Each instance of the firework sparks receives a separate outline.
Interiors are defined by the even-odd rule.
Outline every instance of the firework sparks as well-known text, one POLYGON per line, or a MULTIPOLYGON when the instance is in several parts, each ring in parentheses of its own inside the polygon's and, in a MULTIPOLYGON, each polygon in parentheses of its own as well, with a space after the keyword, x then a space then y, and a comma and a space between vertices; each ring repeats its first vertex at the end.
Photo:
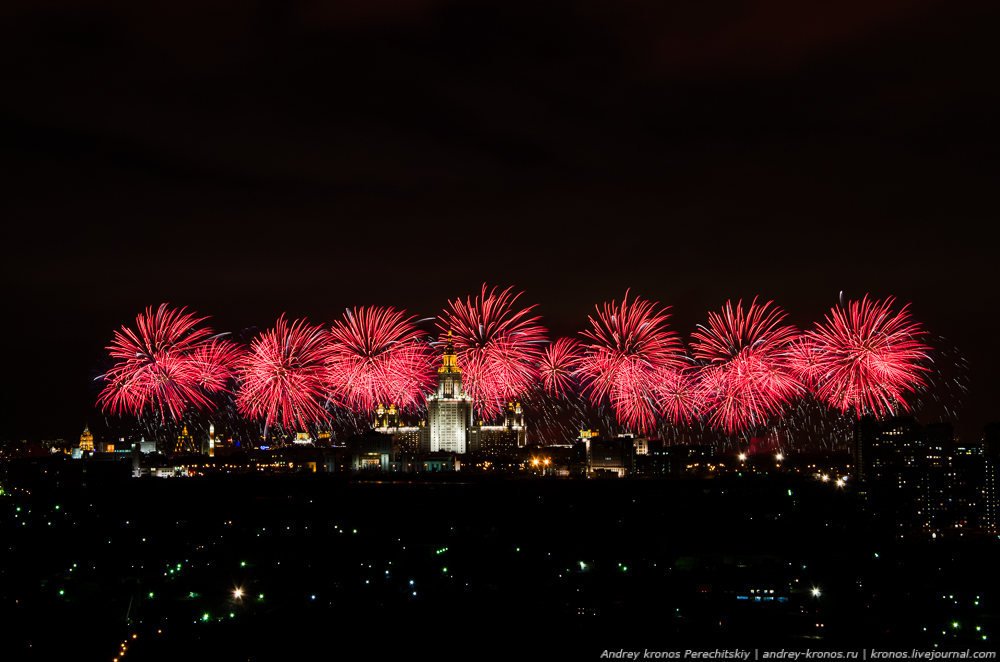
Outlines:
POLYGON ((800 335, 788 344, 787 355, 788 365, 803 385, 812 390, 818 386, 822 372, 822 360, 824 354, 821 345, 807 335, 800 335))
POLYGON ((321 326, 308 326, 305 320, 298 320, 290 324, 281 316, 274 327, 252 342, 250 351, 245 362, 242 377, 243 383, 237 396, 237 408, 243 416, 265 419, 265 428, 279 422, 286 428, 295 424, 305 431, 309 424, 327 423, 328 413, 323 406, 327 400, 328 363, 331 353, 331 344, 321 326))
POLYGON ((917 323, 911 321, 905 305, 899 313, 892 312, 892 297, 885 301, 870 301, 867 296, 861 301, 848 302, 845 307, 835 306, 826 317, 826 322, 818 324, 808 335, 817 345, 821 354, 817 363, 820 377, 817 392, 819 398, 842 412, 853 409, 859 417, 867 413, 883 416, 891 414, 899 407, 908 408, 903 395, 923 384, 921 373, 928 369, 921 365, 929 348, 915 339, 924 333, 917 323))
POLYGON ((581 348, 578 342, 571 339, 563 338, 545 348, 539 365, 540 375, 545 392, 550 395, 563 395, 572 387, 574 375, 581 362, 581 348))
POLYGON ((404 313, 390 308, 362 308, 346 311, 344 319, 334 323, 330 333, 332 343, 329 361, 331 389, 352 410, 367 412, 380 403, 395 404, 405 407, 416 407, 422 404, 423 396, 433 385, 430 349, 415 326, 413 317, 404 319, 404 313))
POLYGON ((104 411, 117 414, 126 412, 137 416, 148 410, 157 411, 163 423, 168 415, 176 421, 189 409, 213 406, 202 390, 214 391, 223 387, 223 375, 231 374, 233 355, 227 352, 214 352, 209 349, 221 342, 211 336, 211 329, 194 327, 206 318, 196 318, 194 313, 169 308, 167 304, 161 304, 154 314, 152 306, 136 317, 136 331, 125 327, 114 334, 114 339, 108 349, 114 364, 102 377, 107 383, 97 401, 104 411), (215 374, 216 378, 206 379, 206 374, 215 374))
POLYGON ((644 430, 654 428, 657 405, 656 389, 664 370, 680 370, 683 364, 679 342, 675 335, 665 330, 668 314, 654 311, 656 304, 636 298, 632 303, 627 302, 628 292, 619 307, 615 301, 597 308, 597 317, 589 317, 592 328, 582 333, 593 342, 584 346, 579 372, 585 383, 585 392, 595 405, 609 399, 619 421, 634 429, 644 430))
POLYGON ((704 394, 702 387, 695 374, 688 370, 665 369, 660 371, 655 380, 653 390, 659 410, 668 421, 673 424, 691 424, 696 420, 703 406, 704 394))
POLYGON ((694 333, 692 346, 695 357, 708 362, 702 373, 702 384, 709 424, 730 433, 763 424, 769 416, 779 414, 785 405, 801 392, 801 385, 788 362, 788 346, 798 334, 793 327, 780 325, 785 316, 779 308, 770 308, 771 302, 758 307, 756 300, 744 311, 741 301, 734 308, 729 301, 720 313, 709 313, 709 325, 694 333))
POLYGON ((537 323, 540 317, 529 317, 534 305, 516 312, 512 309, 520 294, 511 295, 511 287, 498 294, 495 288, 488 293, 485 283, 481 295, 474 299, 449 301, 450 310, 445 311, 437 326, 444 332, 451 331, 459 365, 465 375, 464 388, 473 401, 479 415, 485 419, 499 417, 506 402, 517 400, 531 389, 539 377, 538 365, 542 356, 541 345, 546 342, 546 329, 537 323))
POLYGON ((228 340, 217 338, 213 338, 208 341, 199 345, 190 355, 190 362, 197 375, 198 382, 205 391, 212 393, 227 391, 226 386, 238 374, 238 367, 242 362, 245 356, 245 349, 228 340))

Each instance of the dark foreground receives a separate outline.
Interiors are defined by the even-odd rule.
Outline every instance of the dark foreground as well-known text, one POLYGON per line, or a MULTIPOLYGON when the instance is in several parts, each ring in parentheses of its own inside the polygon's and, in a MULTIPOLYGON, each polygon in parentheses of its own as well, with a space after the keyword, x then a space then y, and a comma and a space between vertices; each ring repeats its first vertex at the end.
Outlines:
POLYGON ((216 479, 133 480, 115 487, 53 492, 0 507, 2 659, 135 661, 193 659, 234 660, 329 659, 337 656, 471 658, 499 654, 521 658, 600 659, 603 652, 738 649, 806 649, 827 651, 896 650, 992 650, 1000 632, 996 540, 885 542, 866 530, 854 497, 831 485, 779 477, 702 480, 571 481, 554 479, 409 482, 366 482, 323 474, 287 478, 238 476, 216 479))

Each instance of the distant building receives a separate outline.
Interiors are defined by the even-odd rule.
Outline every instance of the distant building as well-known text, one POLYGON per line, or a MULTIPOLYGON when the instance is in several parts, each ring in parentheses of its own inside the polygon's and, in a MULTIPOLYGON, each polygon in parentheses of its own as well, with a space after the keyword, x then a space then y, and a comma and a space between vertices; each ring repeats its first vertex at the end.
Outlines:
POLYGON ((880 425, 873 419, 864 419, 858 423, 855 442, 855 464, 865 484, 866 505, 874 525, 899 537, 910 535, 939 536, 957 536, 969 531, 982 530, 989 520, 988 505, 989 478, 986 461, 979 447, 956 443, 952 426, 946 423, 923 427, 911 417, 898 417, 886 421, 880 425))
POLYGON ((469 429, 469 452, 474 453, 487 457, 510 457, 516 454, 517 450, 524 447, 526 442, 526 428, 524 420, 524 414, 520 403, 507 403, 503 423, 499 425, 485 425, 482 421, 469 429))
POLYGON ((1000 472, 1000 423, 990 423, 985 426, 982 438, 981 450, 983 459, 984 487, 984 528, 988 534, 1000 535, 1000 522, 998 522, 998 510, 1000 510, 1000 492, 998 492, 998 480, 1000 472))
POLYGON ((379 404, 376 408, 373 426, 375 431, 392 436, 394 452, 417 453, 420 449, 420 442, 421 436, 427 433, 426 422, 422 420, 418 426, 407 426, 401 425, 399 413, 395 405, 391 404, 387 406, 379 404))
POLYGON ((206 442, 207 447, 204 452, 210 457, 214 457, 217 441, 215 432, 214 423, 210 423, 208 435, 206 442))
POLYGON ((94 441, 93 434, 89 430, 89 426, 85 426, 85 429, 81 435, 79 447, 81 452, 94 451, 94 441))
POLYGON ((197 453, 198 449, 195 444, 194 438, 188 432, 186 425, 185 425, 176 440, 174 448, 174 453, 181 454, 190 454, 197 453))
POLYGON ((632 474, 635 470, 635 447, 633 438, 629 436, 610 439, 598 437, 589 437, 584 440, 586 444, 588 464, 588 473, 597 477, 613 475, 624 477, 632 474))
POLYGON ((448 339, 442 359, 442 365, 438 371, 438 385, 434 392, 427 397, 428 430, 421 439, 420 448, 421 452, 447 452, 463 454, 468 451, 469 441, 468 437, 472 422, 473 404, 471 398, 464 392, 462 382, 462 372, 457 363, 457 358, 449 331, 448 339))
POLYGON ((347 440, 347 451, 350 457, 350 467, 352 471, 387 471, 389 467, 390 457, 393 453, 393 441, 390 435, 372 430, 364 434, 352 437, 347 440))

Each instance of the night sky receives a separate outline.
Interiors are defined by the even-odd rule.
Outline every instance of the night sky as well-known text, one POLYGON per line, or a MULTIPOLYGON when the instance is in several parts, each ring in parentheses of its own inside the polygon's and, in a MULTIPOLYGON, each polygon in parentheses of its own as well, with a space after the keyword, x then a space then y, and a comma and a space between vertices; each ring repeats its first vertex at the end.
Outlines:
POLYGON ((436 316, 450 298, 473 295, 484 283, 523 291, 556 337, 584 330, 594 305, 630 292, 672 307, 671 327, 685 337, 730 298, 775 300, 801 328, 821 318, 840 297, 896 297, 928 331, 969 361, 968 394, 960 399, 959 432, 976 439, 984 423, 1000 419, 997 340, 997 122, 1000 117, 1000 10, 995 3, 915 2, 911 0, 636 2, 292 2, 16 0, 0 7, 0 141, 4 368, 0 438, 77 437, 85 424, 100 421, 93 378, 114 330, 148 306, 167 302, 211 316, 213 329, 237 332, 270 326, 281 312, 329 324, 349 305, 392 305, 423 317, 436 316))

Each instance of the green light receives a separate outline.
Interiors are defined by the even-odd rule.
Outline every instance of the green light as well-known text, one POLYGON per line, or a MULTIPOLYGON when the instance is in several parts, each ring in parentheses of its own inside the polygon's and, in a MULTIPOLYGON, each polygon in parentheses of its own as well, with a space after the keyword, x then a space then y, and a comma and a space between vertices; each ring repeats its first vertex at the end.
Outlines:
POLYGON ((241 567, 245 567, 246 563, 247 562, 241 562, 241 567))
POLYGON ((448 571, 447 567, 445 567, 444 569, 443 567, 443 572, 447 573, 448 571))
POLYGON ((259 595, 259 599, 263 599, 265 595, 261 594, 259 595))
POLYGON ((149 598, 153 599, 152 598, 154 597, 154 593, 152 592, 149 593, 149 598))
POLYGON ((60 590, 59 593, 60 595, 64 595, 64 590, 60 590))
POLYGON ((209 613, 208 615, 207 613, 203 615, 203 620, 206 621, 209 619, 209 613))
POLYGON ((59 510, 60 508, 59 504, 58 506, 57 504, 55 507, 56 510, 59 510))
POLYGON ((960 625, 956 622, 954 622, 953 625, 954 628, 958 628, 959 626, 960 625))
POLYGON ((172 568, 170 571, 171 574, 175 572, 174 571, 172 568))

